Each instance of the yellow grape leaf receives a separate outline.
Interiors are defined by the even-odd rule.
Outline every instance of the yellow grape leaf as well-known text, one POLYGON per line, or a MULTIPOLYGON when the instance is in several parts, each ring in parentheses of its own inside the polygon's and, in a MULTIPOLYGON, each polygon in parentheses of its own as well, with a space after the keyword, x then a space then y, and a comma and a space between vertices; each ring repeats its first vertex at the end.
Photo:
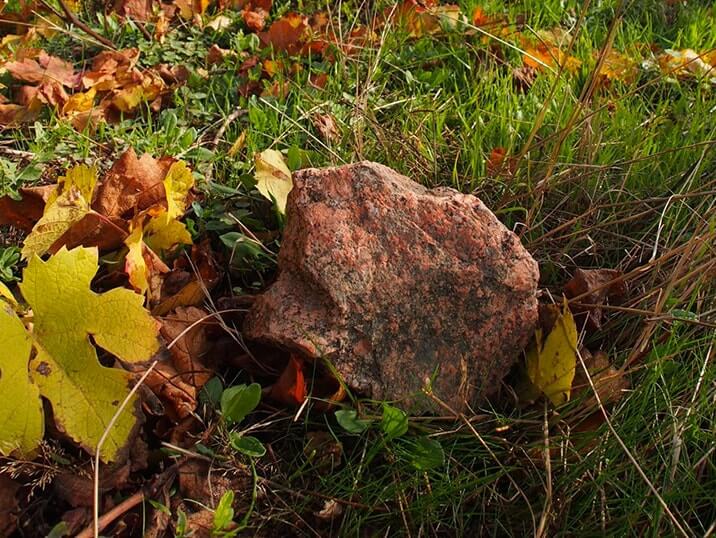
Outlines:
POLYGON ((255 177, 257 184, 257 190, 265 197, 275 203, 278 210, 281 214, 285 214, 287 199, 289 193, 293 186, 291 172, 285 162, 281 153, 276 150, 268 149, 256 155, 255 160, 256 168, 255 177))
POLYGON ((56 189, 49 195, 43 214, 23 243, 22 258, 27 259, 34 255, 42 255, 74 224, 78 222, 91 211, 90 204, 97 179, 95 169, 80 164, 68 170, 66 176, 60 177, 56 189))
MULTIPOLYGON (((42 413, 37 411, 39 403, 38 393, 50 402, 57 427, 89 452, 96 452, 99 441, 122 402, 130 395, 131 376, 125 371, 100 365, 92 341, 125 362, 135 363, 149 360, 159 349, 157 323, 143 307, 143 298, 130 290, 119 288, 103 294, 94 293, 89 287, 98 267, 98 253, 96 248, 76 248, 69 251, 64 247, 45 262, 35 255, 29 260, 20 288, 33 313, 31 328, 25 328, 17 316, 8 311, 3 313, 1 335, 3 353, 0 359, 1 383, 11 375, 15 380, 12 395, 23 391, 24 396, 4 399, 18 404, 0 406, 1 439, 16 439, 15 449, 24 454, 36 447, 44 429, 42 413), (14 415, 27 417, 25 430, 15 425, 11 430, 14 415), (29 360, 29 381, 24 381, 21 371, 27 374, 29 360), (35 354, 31 359, 31 350, 34 346, 35 354)), ((133 397, 113 426, 100 450, 103 461, 113 461, 137 425, 137 402, 133 397)))
POLYGON ((3 358, 0 362, 0 392, 3 396, 2 407, 0 411, 0 454, 7 456, 15 452, 22 454, 31 454, 42 438, 43 430, 43 414, 38 388, 30 382, 28 370, 28 360, 32 347, 32 341, 23 324, 10 305, 0 303, 0 347, 3 351, 3 358))
POLYGON ((185 213, 187 205, 187 197, 190 190, 194 185, 194 179, 192 173, 184 161, 177 161, 171 165, 163 181, 166 194, 168 207, 167 211, 169 218, 179 218, 185 213))
POLYGON ((526 363, 528 376, 533 385, 546 395, 555 406, 559 405, 569 400, 572 383, 575 374, 577 341, 578 336, 575 322, 566 302, 565 302, 552 330, 545 338, 540 328, 535 331, 535 341, 527 352, 526 363))
POLYGON ((155 252, 160 253, 170 250, 179 244, 192 244, 192 238, 184 223, 170 217, 167 212, 163 212, 150 220, 146 227, 144 240, 147 246, 155 252))

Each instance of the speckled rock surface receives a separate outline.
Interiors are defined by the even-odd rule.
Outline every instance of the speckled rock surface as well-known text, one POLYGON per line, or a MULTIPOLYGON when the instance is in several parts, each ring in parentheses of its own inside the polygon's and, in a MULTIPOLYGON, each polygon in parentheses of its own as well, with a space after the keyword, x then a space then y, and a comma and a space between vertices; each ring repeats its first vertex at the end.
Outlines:
POLYGON ((286 227, 278 260, 279 273, 276 282, 256 300, 244 324, 244 335, 310 357, 328 357, 350 387, 374 399, 401 399, 418 410, 433 409, 432 403, 417 394, 434 374, 433 392, 458 410, 495 390, 533 333, 537 318, 537 265, 515 235, 505 228, 478 198, 448 189, 427 189, 392 170, 376 163, 363 162, 336 168, 303 170, 294 174, 294 188, 288 198, 286 227))

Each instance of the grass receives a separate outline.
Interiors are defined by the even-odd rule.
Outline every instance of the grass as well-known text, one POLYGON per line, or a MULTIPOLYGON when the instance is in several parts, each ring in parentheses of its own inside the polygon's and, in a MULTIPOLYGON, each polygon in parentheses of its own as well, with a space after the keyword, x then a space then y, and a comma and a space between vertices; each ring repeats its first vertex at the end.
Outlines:
MULTIPOLYGON (((609 425, 587 391, 562 407, 518 406, 509 383, 498 397, 475 408, 473 416, 411 417, 409 435, 388 442, 376 424, 360 435, 347 435, 332 417, 307 406, 296 422, 287 410, 261 410, 251 418, 259 437, 271 446, 271 455, 257 461, 258 501, 247 525, 253 534, 454 536, 595 535, 713 535, 716 531, 716 464, 715 255, 716 94, 709 82, 668 76, 657 69, 641 69, 633 83, 615 82, 588 92, 602 50, 611 39, 615 50, 647 62, 655 50, 689 48, 702 52, 716 47, 716 8, 709 2, 590 2, 521 0, 479 2, 486 13, 520 22, 520 32, 530 33, 559 27, 573 31, 573 54, 583 63, 575 73, 539 74, 528 92, 516 87, 512 70, 522 65, 522 51, 482 39, 489 27, 414 39, 398 30, 384 32, 377 42, 353 56, 339 56, 335 63, 312 57, 296 60, 303 68, 290 80, 286 98, 238 96, 237 59, 209 68, 208 79, 195 74, 212 43, 240 52, 258 51, 258 40, 237 30, 216 32, 187 25, 168 35, 165 44, 149 43, 135 25, 109 22, 107 35, 119 48, 138 46, 145 66, 162 62, 188 65, 195 73, 174 95, 174 104, 158 113, 147 112, 91 133, 80 133, 47 111, 35 124, 3 132, 2 148, 1 160, 29 171, 19 182, 17 173, 3 175, 2 189, 10 190, 68 162, 89 160, 107 167, 125 147, 188 159, 204 182, 204 209, 191 216, 198 230, 222 229, 224 212, 235 211, 255 232, 277 227, 251 190, 252 154, 270 147, 286 151, 291 168, 325 166, 366 159, 382 162, 429 186, 445 185, 479 195, 522 239, 540 265, 544 300, 557 299, 575 268, 617 268, 629 276, 630 300, 623 310, 610 310, 602 329, 586 338, 588 348, 603 350, 632 387, 609 407, 609 425), (416 438, 427 435, 441 443, 445 463, 430 470, 415 469, 416 438), (323 141, 311 122, 315 113, 332 114, 340 130, 338 141, 323 141), (497 171, 487 168, 494 147, 521 159, 497 171), (313 515, 330 499, 339 499, 342 516, 327 522, 313 515), (237 106, 248 112, 230 123, 214 148, 213 136, 237 106), (324 432, 325 443, 314 453, 305 447, 312 432, 324 432), (309 75, 327 73, 325 89, 311 88, 309 75), (245 132, 244 149, 230 157, 228 148, 245 132), (343 456, 325 463, 325 453, 341 445, 343 456)), ((327 9, 343 31, 369 20, 389 2, 291 2, 304 13, 327 9)), ((236 260, 234 287, 257 290, 272 277, 271 257, 236 260)), ((75 31, 56 35, 42 44, 48 52, 80 62, 98 49, 75 31)), ((228 450, 221 432, 206 444, 216 453, 228 457, 218 468, 246 463, 228 450)), ((368 416, 380 414, 379 402, 361 402, 368 416)), ((226 382, 241 379, 241 373, 226 371, 226 382)), ((468 15, 478 2, 459 2, 468 15)), ((288 2, 278 2, 277 14, 289 10, 288 2)), ((246 509, 250 492, 237 493, 246 509)))

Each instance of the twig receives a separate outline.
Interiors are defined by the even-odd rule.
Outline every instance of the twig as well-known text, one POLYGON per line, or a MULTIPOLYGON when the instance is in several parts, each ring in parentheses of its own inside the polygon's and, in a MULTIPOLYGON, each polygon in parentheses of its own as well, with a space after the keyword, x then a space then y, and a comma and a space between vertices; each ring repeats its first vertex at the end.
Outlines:
POLYGON ((75 13, 73 13, 64 0, 57 0, 65 16, 64 18, 105 46, 113 50, 118 50, 112 41, 96 32, 78 18, 75 13))
POLYGON ((78 534, 76 538, 92 538, 92 536, 98 536, 98 533, 120 516, 132 509, 143 501, 145 497, 143 490, 140 490, 134 494, 105 514, 96 521, 94 533, 92 527, 88 527, 78 534))

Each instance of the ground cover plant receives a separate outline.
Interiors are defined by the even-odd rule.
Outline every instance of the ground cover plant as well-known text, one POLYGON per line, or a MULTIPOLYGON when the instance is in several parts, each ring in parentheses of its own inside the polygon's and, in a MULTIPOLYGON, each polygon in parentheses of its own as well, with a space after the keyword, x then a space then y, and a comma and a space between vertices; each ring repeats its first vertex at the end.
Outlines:
POLYGON ((472 535, 713 535, 716 531, 716 304, 714 300, 716 172, 716 8, 708 2, 652 0, 587 2, 466 0, 455 5, 426 1, 119 1, 114 3, 51 1, 1 4, 0 83, 0 536, 472 535), (440 412, 424 416, 397 402, 368 401, 333 380, 329 363, 315 364, 243 341, 240 329, 245 310, 274 277, 292 170, 365 160, 389 166, 428 186, 447 186, 479 196, 520 239, 540 265, 541 323, 534 341, 495 395, 464 414, 453 411, 427 384, 422 395, 440 412))

